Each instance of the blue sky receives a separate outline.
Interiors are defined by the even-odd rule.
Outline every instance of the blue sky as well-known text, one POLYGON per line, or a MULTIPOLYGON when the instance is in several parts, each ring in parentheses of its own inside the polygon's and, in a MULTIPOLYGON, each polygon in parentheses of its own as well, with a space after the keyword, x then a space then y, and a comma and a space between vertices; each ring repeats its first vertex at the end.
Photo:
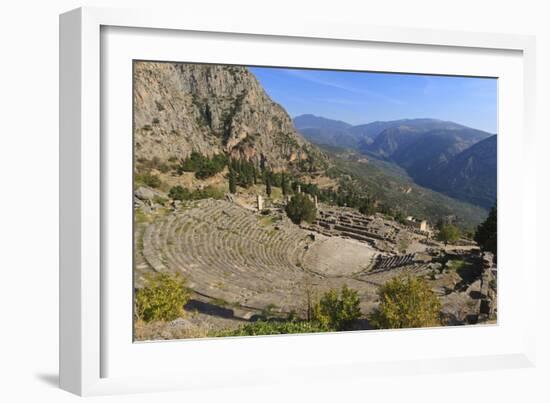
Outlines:
POLYGON ((378 120, 383 121, 407 118, 433 118, 451 121, 493 133, 497 131, 497 79, 403 74, 294 69, 255 67, 250 67, 251 72, 256 76, 272 99, 283 106, 292 117, 308 113, 354 124, 367 123, 378 120))

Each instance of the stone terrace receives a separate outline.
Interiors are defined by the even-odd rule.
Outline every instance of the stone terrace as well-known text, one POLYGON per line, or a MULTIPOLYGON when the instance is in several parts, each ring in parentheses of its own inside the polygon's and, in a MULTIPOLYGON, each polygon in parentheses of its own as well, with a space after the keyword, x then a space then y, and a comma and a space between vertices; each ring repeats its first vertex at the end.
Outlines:
POLYGON ((359 241, 369 243, 371 246, 378 247, 382 240, 394 244, 397 242, 398 236, 402 230, 398 224, 376 216, 365 216, 353 210, 344 208, 334 208, 324 205, 320 205, 317 219, 310 228, 311 229, 328 236, 337 236, 355 239, 359 241))

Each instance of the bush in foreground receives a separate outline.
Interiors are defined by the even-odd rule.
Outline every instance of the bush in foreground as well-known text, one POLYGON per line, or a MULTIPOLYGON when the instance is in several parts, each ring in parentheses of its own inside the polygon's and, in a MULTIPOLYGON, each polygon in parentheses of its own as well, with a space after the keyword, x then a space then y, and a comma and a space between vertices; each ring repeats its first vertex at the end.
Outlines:
POLYGON ((146 285, 142 288, 136 290, 135 295, 135 315, 137 320, 142 320, 146 322, 155 320, 170 321, 182 316, 184 314, 183 307, 188 301, 190 296, 190 291, 185 287, 186 282, 184 278, 179 275, 174 276, 164 273, 160 273, 146 278, 146 285))
POLYGON ((440 325, 439 314, 440 316, 440 301, 430 288, 424 279, 416 277, 397 277, 385 283, 379 290, 380 305, 377 310, 373 313, 369 319, 371 324, 376 327, 381 329, 402 328, 411 328, 435 326, 440 325))
POLYGON ((323 332, 329 330, 318 323, 305 321, 259 321, 244 325, 234 330, 227 330, 213 333, 212 336, 218 337, 233 336, 251 336, 264 335, 287 334, 323 332))
POLYGON ((344 285, 339 294, 337 290, 332 289, 324 294, 317 304, 313 307, 313 320, 321 324, 322 327, 339 331, 350 330, 355 322, 361 317, 361 311, 359 306, 360 302, 357 292, 344 285))

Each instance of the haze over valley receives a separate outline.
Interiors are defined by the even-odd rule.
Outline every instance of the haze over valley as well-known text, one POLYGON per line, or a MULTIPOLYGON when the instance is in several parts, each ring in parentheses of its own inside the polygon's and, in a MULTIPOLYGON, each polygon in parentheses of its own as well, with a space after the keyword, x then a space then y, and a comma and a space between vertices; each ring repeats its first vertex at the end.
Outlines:
POLYGON ((415 183, 463 201, 488 209, 496 203, 496 169, 497 135, 470 128, 453 122, 425 118, 413 119, 406 119, 384 122, 379 121, 355 126, 347 123, 307 114, 298 116, 293 119, 294 124, 298 131, 311 142, 321 146, 328 146, 352 150, 364 155, 365 159, 380 160, 397 165, 405 170, 415 183))

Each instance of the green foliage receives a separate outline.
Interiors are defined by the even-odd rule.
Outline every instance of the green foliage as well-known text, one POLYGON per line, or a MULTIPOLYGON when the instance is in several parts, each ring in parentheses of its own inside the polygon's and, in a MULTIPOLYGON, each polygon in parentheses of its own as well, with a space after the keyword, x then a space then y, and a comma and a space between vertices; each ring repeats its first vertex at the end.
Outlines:
POLYGON ((137 320, 143 320, 147 322, 155 320, 169 321, 178 318, 184 314, 183 306, 188 302, 190 295, 189 290, 185 287, 186 281, 181 275, 172 276, 165 273, 158 274, 146 277, 147 282, 145 286, 135 291, 135 315, 137 320))
POLYGON ((308 196, 302 193, 297 193, 292 197, 291 201, 287 204, 286 208, 286 212, 288 216, 295 224, 299 224, 304 221, 311 223, 315 220, 316 216, 316 209, 314 203, 310 200, 308 196))
MULTIPOLYGON (((399 210, 398 210, 394 212, 393 216, 394 220, 402 224, 406 224, 406 222, 404 214, 399 210)), ((458 232, 458 229, 457 230, 458 232)))
POLYGON ((192 194, 192 199, 194 200, 211 198, 214 199, 219 200, 224 198, 224 193, 222 189, 216 188, 212 186, 208 186, 203 189, 195 190, 192 194))
POLYGON ((439 300, 424 279, 417 277, 397 277, 385 283, 379 290, 378 293, 380 300, 380 304, 377 310, 373 313, 369 319, 371 324, 376 327, 381 329, 400 328, 409 328, 435 326, 440 325, 439 315, 441 306, 439 300))
POLYGON ((474 239, 483 250, 492 252, 496 257, 497 251, 497 209, 496 204, 491 210, 487 218, 483 223, 479 225, 474 236, 474 239))
POLYGON ((287 174, 284 173, 286 172, 282 172, 281 175, 281 185, 282 193, 283 195, 287 195, 289 192, 289 186, 287 178, 287 174))
POLYGON ((208 158, 196 152, 192 152, 189 157, 182 161, 178 169, 179 172, 196 172, 205 162, 208 158))
POLYGON ((288 320, 290 321, 283 321, 273 320, 271 321, 259 321, 244 325, 235 330, 226 330, 213 333, 212 336, 220 337, 231 336, 245 336, 268 335, 285 334, 308 333, 314 333, 327 331, 327 329, 318 323, 314 322, 288 320))
POLYGON ((440 229, 438 234, 437 237, 438 240, 444 242, 445 246, 446 245, 450 242, 454 242, 460 238, 460 230, 455 226, 451 224, 443 224, 440 229))
POLYGON ((183 201, 184 200, 190 200, 192 194, 188 189, 178 185, 179 186, 175 186, 170 189, 168 195, 171 199, 183 201))
POLYGON ((361 315, 361 311, 359 306, 360 302, 357 291, 350 289, 344 285, 339 293, 333 289, 325 293, 318 303, 313 308, 313 320, 321 324, 323 327, 340 331, 345 330, 350 330, 355 322, 361 315))
POLYGON ((150 172, 145 172, 141 173, 136 173, 135 178, 136 184, 143 184, 150 187, 154 188, 158 188, 162 185, 162 181, 160 179, 158 175, 151 174, 150 172))
POLYGON ((292 183, 291 187, 294 192, 297 192, 298 186, 300 186, 301 192, 304 193, 308 194, 312 196, 318 196, 320 195, 320 191, 317 185, 315 184, 309 183, 305 183, 298 180, 296 180, 292 183))
POLYGON ((314 189, 307 191, 318 195, 320 201, 333 205, 344 206, 358 209, 363 214, 368 215, 372 215, 377 211, 374 199, 369 195, 367 191, 356 185, 351 180, 341 179, 340 184, 336 190, 331 188, 322 190, 314 189))
POLYGON ((153 202, 157 204, 163 205, 168 202, 168 199, 164 197, 157 195, 156 194, 153 198, 153 202))
POLYGON ((195 200, 211 198, 218 200, 224 198, 224 192, 221 190, 211 186, 208 186, 202 189, 191 191, 188 189, 178 185, 171 188, 168 194, 170 198, 174 200, 178 200, 182 201, 187 200, 195 200))
POLYGON ((247 188, 251 186, 256 182, 257 174, 256 167, 254 163, 249 161, 238 159, 232 159, 230 162, 230 169, 235 173, 236 183, 238 185, 247 188))
MULTIPOLYGON (((137 159, 137 165, 140 170, 150 172, 153 168, 163 173, 169 172, 173 165, 167 163, 163 161, 157 156, 156 156, 151 159, 141 158, 137 159)), ((168 160, 170 162, 174 162, 169 159, 168 160)))
POLYGON ((267 176, 266 179, 266 193, 268 197, 270 197, 272 193, 271 180, 270 176, 267 176))
POLYGON ((229 175, 228 179, 229 183, 229 189, 230 193, 235 194, 237 190, 237 180, 235 171, 231 168, 229 171, 229 175))
POLYGON ((227 164, 227 157, 223 154, 217 154, 210 158, 202 155, 196 152, 192 152, 190 156, 182 162, 178 168, 178 173, 187 172, 195 172, 196 179, 205 179, 214 175, 222 171, 227 164))

